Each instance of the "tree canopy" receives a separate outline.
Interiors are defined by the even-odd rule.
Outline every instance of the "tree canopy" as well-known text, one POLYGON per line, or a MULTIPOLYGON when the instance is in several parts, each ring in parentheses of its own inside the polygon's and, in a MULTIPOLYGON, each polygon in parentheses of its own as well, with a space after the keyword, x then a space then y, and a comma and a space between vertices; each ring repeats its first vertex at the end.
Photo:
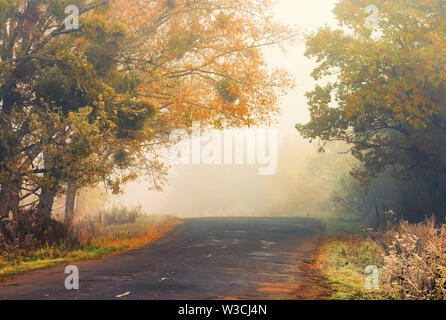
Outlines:
POLYGON ((342 0, 337 4, 334 13, 339 23, 337 28, 325 27, 308 36, 306 56, 316 60, 317 66, 311 74, 319 83, 307 96, 312 119, 309 123, 296 125, 299 132, 308 139, 322 141, 343 141, 349 145, 348 151, 361 161, 362 166, 353 173, 365 184, 390 167, 398 177, 422 175, 442 197, 446 197, 446 190, 442 184, 446 173, 446 153, 443 147, 446 141, 446 112, 445 108, 446 62, 446 4, 443 0, 391 1, 380 0, 373 2, 379 10, 377 25, 372 29, 365 23, 369 15, 364 10, 370 3, 364 0, 342 0))
MULTIPOLYGON (((252 0, 146 0, 76 0, 9 0, 0 3, 0 216, 6 216, 10 211, 17 215, 24 201, 29 197, 42 215, 50 215, 55 195, 67 192, 67 208, 72 207, 76 191, 81 187, 102 181, 115 192, 120 192, 120 185, 134 179, 139 175, 149 175, 153 186, 162 188, 166 170, 158 155, 159 146, 164 145, 172 129, 189 127, 194 120, 218 128, 249 126, 272 122, 278 113, 277 100, 293 83, 285 71, 269 69, 263 57, 262 47, 279 44, 294 37, 294 31, 272 21, 271 2, 252 0), (79 9, 78 28, 67 28, 67 7, 74 5, 79 9)), ((67 224, 72 222, 72 212, 68 212, 67 224)))

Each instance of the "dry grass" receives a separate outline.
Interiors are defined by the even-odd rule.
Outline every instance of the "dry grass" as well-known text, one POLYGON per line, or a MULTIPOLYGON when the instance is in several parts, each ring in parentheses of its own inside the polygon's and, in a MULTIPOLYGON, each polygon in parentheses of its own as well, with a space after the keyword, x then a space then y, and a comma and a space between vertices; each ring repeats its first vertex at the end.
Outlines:
POLYGON ((13 275, 32 270, 40 269, 70 262, 81 261, 101 258, 107 256, 113 255, 140 248, 161 238, 174 229, 177 225, 181 223, 180 219, 170 216, 149 216, 139 215, 137 219, 132 223, 105 225, 100 225, 97 219, 91 219, 87 222, 90 228, 82 229, 87 225, 80 223, 75 230, 75 237, 57 245, 50 245, 44 246, 36 250, 28 250, 24 249, 16 250, 5 250, 0 253, 0 280, 4 280, 13 275))
POLYGON ((383 273, 384 277, 385 289, 394 297, 398 299, 437 300, 446 300, 446 226, 436 227, 434 218, 423 223, 412 225, 405 222, 400 225, 396 230, 387 232, 383 246, 386 251, 383 273))
POLYGON ((129 249, 139 248, 160 238, 171 231, 181 220, 172 216, 150 216, 140 215, 132 222, 120 224, 121 223, 105 225, 101 224, 96 221, 89 221, 89 224, 96 224, 97 227, 85 229, 80 225, 75 229, 76 237, 81 243, 93 246, 106 247, 129 247, 129 249))

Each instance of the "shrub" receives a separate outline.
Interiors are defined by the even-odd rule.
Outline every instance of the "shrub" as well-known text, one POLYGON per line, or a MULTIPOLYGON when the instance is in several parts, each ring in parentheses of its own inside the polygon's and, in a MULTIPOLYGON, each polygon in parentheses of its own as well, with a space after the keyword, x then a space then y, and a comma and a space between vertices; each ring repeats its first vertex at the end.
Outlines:
POLYGON ((130 209, 124 207, 118 208, 113 207, 110 211, 102 211, 100 214, 100 219, 102 219, 102 223, 106 226, 111 225, 116 225, 131 224, 136 222, 139 217, 143 216, 141 209, 141 207, 130 209))
POLYGON ((0 250, 9 250, 13 248, 18 249, 35 249, 47 245, 58 244, 66 240, 68 234, 65 226, 61 223, 51 218, 39 216, 36 208, 32 208, 20 211, 18 215, 13 219, 2 219, 2 228, 0 234, 0 250))
POLYGON ((434 219, 430 219, 423 223, 411 225, 404 221, 395 231, 390 231, 385 235, 386 239, 386 255, 384 261, 384 279, 389 291, 397 298, 406 299, 446 299, 446 225, 436 228, 434 219))

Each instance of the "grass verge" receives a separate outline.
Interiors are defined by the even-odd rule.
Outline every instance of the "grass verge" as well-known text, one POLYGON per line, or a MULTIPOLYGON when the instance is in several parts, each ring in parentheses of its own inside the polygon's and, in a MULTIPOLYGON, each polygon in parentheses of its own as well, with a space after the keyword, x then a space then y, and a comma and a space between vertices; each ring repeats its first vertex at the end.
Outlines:
POLYGON ((122 253, 127 251, 141 248, 159 239, 169 233, 182 221, 178 218, 169 216, 143 216, 133 223, 129 223, 118 225, 109 225, 102 228, 100 234, 99 232, 92 237, 84 234, 80 236, 78 242, 67 244, 63 243, 56 246, 47 246, 33 251, 23 250, 14 250, 2 252, 0 256, 0 281, 6 280, 12 276, 29 271, 51 267, 66 263, 96 259, 122 253))
POLYGON ((324 284, 328 289, 329 294, 324 298, 331 300, 380 300, 385 298, 380 291, 367 290, 365 284, 366 277, 365 270, 367 266, 374 265, 381 269, 383 265, 382 257, 383 256, 381 247, 375 242, 360 235, 353 235, 351 236, 337 236, 325 237, 321 239, 317 253, 316 263, 318 268, 325 278, 324 284))
POLYGON ((387 298, 383 291, 375 290, 367 290, 365 283, 366 277, 365 270, 367 266, 378 266, 380 273, 384 264, 384 254, 382 246, 370 239, 364 228, 360 222, 336 217, 323 219, 322 221, 325 225, 325 232, 320 238, 317 248, 311 260, 311 266, 319 271, 323 278, 322 285, 326 289, 325 294, 321 299, 334 300, 379 300, 387 298))

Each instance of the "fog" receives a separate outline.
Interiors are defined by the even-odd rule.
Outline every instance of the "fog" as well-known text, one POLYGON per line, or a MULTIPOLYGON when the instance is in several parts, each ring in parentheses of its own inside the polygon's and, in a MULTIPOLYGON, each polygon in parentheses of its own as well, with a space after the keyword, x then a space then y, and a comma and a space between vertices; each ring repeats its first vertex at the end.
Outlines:
MULTIPOLYGON (((294 127, 298 123, 306 122, 309 118, 304 94, 314 86, 314 82, 310 75, 315 65, 312 61, 304 57, 305 48, 301 40, 298 44, 286 46, 286 53, 277 48, 271 48, 264 52, 271 67, 284 67, 292 73, 296 80, 296 88, 281 100, 281 116, 274 128, 278 130, 277 172, 273 175, 260 176, 257 165, 175 165, 169 170, 168 185, 164 192, 153 192, 148 190, 147 182, 143 178, 127 186, 123 195, 110 197, 110 205, 127 206, 131 207, 141 205, 145 212, 152 214, 172 214, 183 217, 202 216, 242 215, 246 216, 259 215, 290 215, 309 216, 327 213, 326 202, 330 193, 328 180, 332 179, 329 167, 322 170, 315 167, 315 163, 343 163, 342 156, 331 153, 317 154, 317 146, 311 145, 300 137, 294 127)), ((312 2, 291 0, 278 0, 275 12, 278 21, 296 26, 303 32, 314 30, 326 24, 335 24, 331 12, 335 4, 333 0, 317 0, 312 2)))

